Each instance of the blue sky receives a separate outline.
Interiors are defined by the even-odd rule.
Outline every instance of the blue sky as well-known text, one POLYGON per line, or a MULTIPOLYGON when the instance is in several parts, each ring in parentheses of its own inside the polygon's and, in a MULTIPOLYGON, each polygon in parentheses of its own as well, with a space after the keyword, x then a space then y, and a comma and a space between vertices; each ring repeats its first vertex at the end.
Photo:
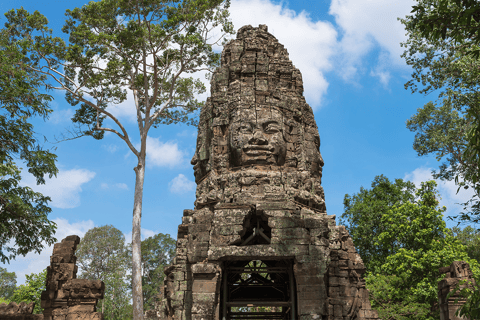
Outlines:
MULTIPOLYGON (((431 179, 430 171, 440 166, 434 157, 418 157, 412 147, 414 136, 405 126, 405 121, 427 102, 436 99, 435 95, 424 96, 404 90, 404 83, 410 80, 411 70, 400 56, 403 51, 399 44, 405 39, 405 31, 397 19, 410 13, 414 0, 329 0, 303 1, 232 0, 230 12, 236 30, 245 25, 267 24, 269 30, 286 48, 294 65, 302 72, 307 103, 313 108, 321 139, 321 153, 325 162, 322 183, 325 190, 327 213, 339 217, 343 211, 343 199, 346 194, 358 193, 361 186, 368 188, 376 175, 384 174, 390 179, 403 178, 418 183, 431 179)), ((136 160, 126 143, 115 135, 107 133, 101 142, 87 137, 55 144, 45 143, 44 148, 56 147, 59 172, 56 178, 48 179, 45 185, 37 186, 33 177, 24 169, 21 184, 52 198, 50 218, 58 224, 56 237, 59 241, 68 235, 75 234, 81 237, 91 228, 111 224, 125 234, 127 241, 131 241, 131 231, 136 160)), ((147 165, 143 198, 142 239, 157 233, 169 233, 175 238, 184 209, 192 209, 195 198, 195 186, 191 161, 196 143, 196 128, 183 125, 169 125, 150 130, 147 142, 147 165)), ((53 92, 54 100, 51 105, 54 110, 47 122, 37 118, 33 123, 38 139, 43 142, 43 135, 52 142, 72 127, 70 119, 75 109, 65 101, 63 92, 53 92)), ((65 10, 84 5, 85 0, 65 1, 44 0, 38 1, 0 2, 0 12, 21 6, 31 12, 38 10, 48 18, 53 32, 61 36, 65 10)), ((24 284, 25 274, 38 273, 49 264, 52 247, 46 247, 41 254, 31 253, 1 266, 17 273, 17 284, 24 284)), ((455 215, 462 208, 454 203, 464 202, 472 195, 466 190, 457 195, 454 183, 439 182, 441 204, 447 207, 447 215, 455 215)), ((110 109, 126 128, 134 143, 139 144, 139 133, 136 125, 134 104, 131 100, 110 109)), ((456 224, 446 221, 449 227, 456 224)))

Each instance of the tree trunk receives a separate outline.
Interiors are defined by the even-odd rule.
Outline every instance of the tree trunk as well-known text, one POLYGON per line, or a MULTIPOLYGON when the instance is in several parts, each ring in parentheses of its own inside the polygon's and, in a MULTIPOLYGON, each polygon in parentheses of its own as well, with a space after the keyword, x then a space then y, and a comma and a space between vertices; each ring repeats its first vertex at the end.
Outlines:
MULTIPOLYGON (((145 158, 146 154, 143 149, 140 153, 138 164, 134 169, 136 173, 136 178, 134 198, 133 220, 132 227, 132 292, 133 298, 133 320, 143 320, 144 316, 143 307, 142 277, 141 268, 141 219, 142 207, 143 189, 145 169, 145 158)), ((143 140, 141 144, 145 144, 143 140)))

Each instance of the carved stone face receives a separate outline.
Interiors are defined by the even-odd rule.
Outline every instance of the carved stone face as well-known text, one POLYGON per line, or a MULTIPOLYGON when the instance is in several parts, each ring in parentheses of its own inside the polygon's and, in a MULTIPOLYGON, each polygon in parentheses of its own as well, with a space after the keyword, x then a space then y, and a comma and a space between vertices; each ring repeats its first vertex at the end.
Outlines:
POLYGON ((276 165, 281 166, 285 163, 286 149, 286 142, 283 135, 284 129, 283 115, 279 110, 272 108, 264 108, 258 107, 255 109, 240 109, 230 125, 229 143, 232 154, 231 162, 233 166, 242 166, 254 164, 261 165, 276 165))

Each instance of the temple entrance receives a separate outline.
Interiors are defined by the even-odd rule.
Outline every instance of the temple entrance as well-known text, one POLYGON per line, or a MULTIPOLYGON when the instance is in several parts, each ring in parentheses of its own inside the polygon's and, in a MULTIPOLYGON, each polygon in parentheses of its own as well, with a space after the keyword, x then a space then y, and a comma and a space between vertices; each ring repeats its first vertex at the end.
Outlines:
POLYGON ((292 262, 288 260, 243 260, 241 261, 226 261, 224 265, 223 273, 221 299, 221 317, 223 320, 246 319, 267 319, 296 320, 296 314, 295 283, 293 276, 292 262))

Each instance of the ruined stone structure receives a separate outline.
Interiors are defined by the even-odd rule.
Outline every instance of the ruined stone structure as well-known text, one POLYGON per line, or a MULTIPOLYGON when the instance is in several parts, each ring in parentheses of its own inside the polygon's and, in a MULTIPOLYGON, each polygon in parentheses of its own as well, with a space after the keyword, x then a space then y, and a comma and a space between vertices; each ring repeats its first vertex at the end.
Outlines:
POLYGON ((474 277, 473 279, 473 274, 468 263, 464 261, 455 261, 449 266, 438 269, 440 274, 446 274, 446 277, 438 283, 438 293, 440 312, 440 320, 463 320, 464 318, 455 316, 456 311, 465 303, 465 299, 458 292, 447 299, 447 295, 458 286, 462 289, 467 287, 472 288, 476 285, 474 277), (464 284, 459 285, 461 280, 463 281, 466 280, 464 284), (454 302, 458 299, 457 303, 454 302))
POLYGON ((222 51, 221 66, 214 72, 211 84, 211 96, 201 110, 196 152, 192 160, 197 187, 195 210, 185 210, 178 232, 176 256, 172 265, 165 269, 166 275, 163 298, 156 311, 147 313, 148 318, 184 320, 243 319, 377 319, 377 313, 371 309, 362 274, 366 270, 345 227, 335 225, 335 216, 327 216, 324 193, 321 183, 323 160, 319 151, 320 139, 312 110, 303 97, 303 85, 301 73, 289 60, 287 51, 268 30, 264 24, 256 28, 245 26, 238 31, 236 39, 229 42, 222 51))
POLYGON ((41 293, 41 306, 43 309, 43 315, 32 315, 35 302, 27 304, 23 302, 18 305, 12 301, 9 305, 4 303, 0 304, 0 320, 103 320, 103 314, 96 312, 96 305, 99 299, 103 299, 105 289, 104 282, 97 280, 92 280, 76 279, 77 268, 75 252, 80 240, 79 236, 71 235, 54 245, 53 253, 50 259, 50 266, 47 267, 47 273, 46 290, 41 293))
POLYGON ((22 302, 18 304, 14 302, 10 302, 9 304, 3 303, 0 304, 0 319, 7 320, 42 320, 44 319, 43 315, 39 314, 32 314, 35 306, 35 302, 31 302, 27 304, 26 302, 22 302))
POLYGON ((44 320, 99 320, 103 319, 103 315, 96 312, 96 306, 98 299, 103 299, 105 288, 104 283, 99 280, 92 280, 76 279, 76 275, 77 271, 75 251, 77 246, 80 242, 80 237, 73 235, 65 238, 59 243, 55 243, 50 265, 47 269, 47 276, 46 291, 43 291, 41 297, 41 306, 43 309, 44 320))

